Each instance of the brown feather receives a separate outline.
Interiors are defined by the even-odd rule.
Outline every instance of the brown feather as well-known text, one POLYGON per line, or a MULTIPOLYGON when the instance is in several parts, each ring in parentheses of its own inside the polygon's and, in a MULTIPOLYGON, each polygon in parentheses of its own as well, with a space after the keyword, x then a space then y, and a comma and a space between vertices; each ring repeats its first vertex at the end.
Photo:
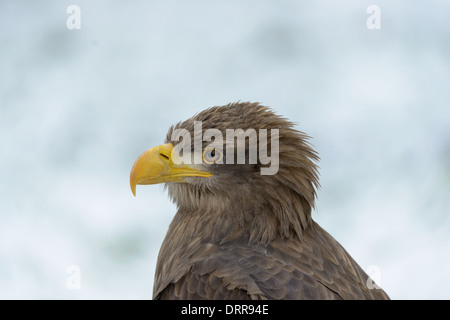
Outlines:
POLYGON ((366 284, 368 276, 336 240, 312 220, 311 213, 314 206, 318 184, 317 155, 308 142, 308 136, 294 129, 294 124, 275 114, 268 108, 255 103, 236 103, 204 110, 192 118, 170 128, 166 142, 178 143, 170 140, 172 131, 177 128, 187 129, 193 135, 195 121, 203 121, 203 131, 209 128, 226 129, 280 129, 280 165, 278 173, 272 176, 259 175, 260 162, 256 165, 215 165, 211 168, 215 176, 202 180, 193 179, 190 183, 166 183, 170 196, 179 208, 171 224, 158 256, 153 293, 155 299, 389 299, 382 289, 369 289, 366 284))

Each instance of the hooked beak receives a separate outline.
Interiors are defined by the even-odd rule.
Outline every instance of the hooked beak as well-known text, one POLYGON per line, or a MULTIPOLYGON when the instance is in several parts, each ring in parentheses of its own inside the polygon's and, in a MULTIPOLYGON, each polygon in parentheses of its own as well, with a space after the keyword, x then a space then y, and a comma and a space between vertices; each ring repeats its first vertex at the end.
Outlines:
POLYGON ((184 177, 208 177, 212 176, 212 173, 200 170, 194 165, 182 164, 175 164, 172 158, 177 156, 172 153, 174 146, 170 143, 151 148, 140 155, 133 165, 130 175, 130 185, 133 195, 136 196, 136 185, 156 184, 170 182, 184 182, 184 177))

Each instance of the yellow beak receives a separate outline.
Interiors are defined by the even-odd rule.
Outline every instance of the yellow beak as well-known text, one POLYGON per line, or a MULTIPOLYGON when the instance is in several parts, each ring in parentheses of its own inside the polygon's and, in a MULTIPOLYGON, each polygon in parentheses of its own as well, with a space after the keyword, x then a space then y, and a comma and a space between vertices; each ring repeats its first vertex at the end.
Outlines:
POLYGON ((195 168, 194 165, 180 164, 175 164, 172 160, 172 156, 173 145, 169 143, 151 148, 140 155, 133 165, 130 175, 130 185, 133 195, 136 196, 136 185, 142 185, 163 183, 170 182, 184 182, 184 177, 191 177, 195 176, 200 177, 208 177, 212 176, 212 173, 195 168))

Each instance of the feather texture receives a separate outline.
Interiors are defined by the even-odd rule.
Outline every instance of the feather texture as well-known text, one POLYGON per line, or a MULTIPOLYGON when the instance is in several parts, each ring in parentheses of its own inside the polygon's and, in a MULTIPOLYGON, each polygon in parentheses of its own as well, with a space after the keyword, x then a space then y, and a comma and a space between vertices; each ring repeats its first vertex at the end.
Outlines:
POLYGON ((186 183, 166 183, 171 198, 178 205, 178 211, 171 223, 158 257, 153 293, 155 299, 389 299, 383 289, 369 289, 366 284, 368 276, 337 241, 317 224, 311 216, 316 197, 316 190, 319 186, 317 162, 319 158, 309 143, 307 135, 294 129, 294 124, 274 113, 268 108, 255 103, 236 103, 225 106, 207 109, 189 119, 170 128, 166 141, 175 145, 180 142, 171 140, 173 130, 183 128, 194 134, 194 121, 202 121, 202 131, 215 127, 223 132, 227 129, 279 129, 279 171, 274 175, 263 176, 259 172, 263 164, 213 164, 207 169, 214 174, 208 179, 193 178, 186 183))

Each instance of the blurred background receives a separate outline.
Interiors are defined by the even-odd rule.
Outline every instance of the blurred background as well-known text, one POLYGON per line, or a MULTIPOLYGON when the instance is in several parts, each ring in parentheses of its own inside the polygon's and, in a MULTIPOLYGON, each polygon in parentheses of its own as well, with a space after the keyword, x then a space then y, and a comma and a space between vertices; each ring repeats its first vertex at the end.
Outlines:
POLYGON ((450 299, 450 265, 450 3, 446 1, 313 1, 236 1, 201 0, 181 1, 0 1, 0 299, 151 299, 157 253, 176 210, 160 185, 139 187, 135 199, 129 188, 129 172, 134 161, 145 149, 162 143, 169 126, 211 106, 238 101, 259 101, 299 124, 296 128, 308 134, 320 155, 321 187, 313 216, 394 299, 450 299), (368 29, 369 5, 378 5, 381 29, 368 29), (68 29, 72 14, 65 12, 70 5, 79 6, 81 29, 68 29))

